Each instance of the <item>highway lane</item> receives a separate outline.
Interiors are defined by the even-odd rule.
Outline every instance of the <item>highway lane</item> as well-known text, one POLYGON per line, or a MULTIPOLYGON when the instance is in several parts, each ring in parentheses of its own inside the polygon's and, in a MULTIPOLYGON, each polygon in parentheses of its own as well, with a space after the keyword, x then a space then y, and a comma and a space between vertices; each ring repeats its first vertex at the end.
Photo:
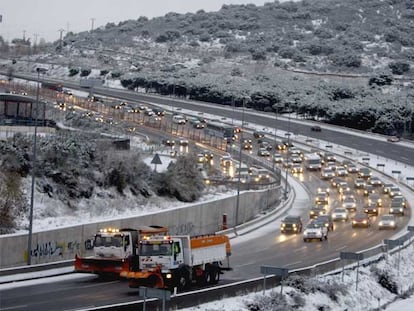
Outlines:
MULTIPOLYGON (((352 229, 350 221, 335 223, 335 230, 330 232, 328 240, 323 242, 315 241, 308 243, 303 242, 302 234, 280 234, 279 221, 270 224, 249 235, 242 237, 232 245, 232 254, 230 263, 234 270, 223 274, 221 283, 227 283, 261 276, 260 271, 260 265, 267 265, 285 267, 292 269, 307 266, 338 257, 340 251, 358 251, 377 244, 382 240, 391 238, 396 232, 392 230, 378 231, 378 222, 375 217, 373 227, 366 229, 352 229)), ((130 289, 125 281, 113 280, 106 281, 98 279, 92 275, 86 279, 61 281, 55 279, 40 285, 35 285, 7 290, 0 292, 1 298, 1 309, 13 308, 13 310, 65 310, 132 301, 139 299, 136 289, 130 289), (26 297, 23 304, 21 297, 26 297)), ((318 171, 298 177, 305 186, 305 191, 297 190, 297 200, 292 210, 286 213, 302 216, 305 224, 309 218, 309 209, 312 204, 313 197, 318 187, 326 187, 330 183, 320 180, 318 171), (310 200, 306 194, 310 193, 310 200)), ((333 191, 330 197, 331 209, 341 204, 337 192, 333 191)), ((411 215, 407 214, 403 217, 398 217, 399 230, 406 225, 411 215)), ((360 192, 357 196, 360 203, 365 202, 365 199, 360 192)), ((385 207, 381 209, 381 213, 387 211, 385 207)), ((350 184, 354 178, 348 178, 350 184)))
MULTIPOLYGON (((260 276, 259 265, 285 266, 291 269, 309 265, 325 260, 338 257, 340 250, 355 251, 376 245, 382 240, 390 237, 396 232, 390 231, 380 231, 374 226, 368 229, 350 229, 350 223, 339 223, 329 237, 328 241, 320 242, 304 243, 301 235, 280 235, 278 226, 267 228, 266 234, 234 245, 231 260, 234 271, 224 274, 223 283, 260 276)), ((129 301, 136 299, 136 290, 129 289, 126 283, 118 281, 100 282, 92 279, 87 281, 53 281, 45 284, 7 290, 0 292, 2 309, 11 308, 26 310, 66 310, 94 305, 129 301), (22 301, 21 297, 28 297, 22 301)), ((326 183, 319 180, 315 174, 310 174, 302 180, 312 194, 317 187, 326 183)), ((298 124, 293 125, 279 119, 281 126, 277 129, 282 129, 283 124, 293 132, 301 132, 301 127, 310 134, 309 126, 298 124)), ((256 122, 272 128, 271 120, 253 114, 249 116, 249 122, 256 122), (269 121, 269 125, 264 124, 269 121)), ((305 200, 299 203, 299 213, 306 220, 310 203, 305 200)), ((320 133, 315 133, 314 136, 332 135, 331 141, 338 143, 339 134, 325 129, 320 133)), ((205 107, 205 112, 218 114, 218 108, 205 107)), ((410 214, 400 219, 400 227, 409 220, 410 214)), ((389 149, 390 143, 384 142, 384 150, 389 149)), ((368 140, 372 144, 378 145, 378 141, 368 140)), ((354 141, 356 137, 349 135, 348 139, 354 141)), ((366 145, 366 138, 362 138, 361 143, 366 145)), ((393 147, 403 147, 394 144, 393 147)), ((235 112, 236 116, 241 112, 235 112)), ((319 137, 325 140, 331 139, 319 137)), ((408 159, 413 160, 414 156, 408 159)), ((338 204, 338 199, 334 200, 338 204)))
MULTIPOLYGON (((280 234, 279 221, 274 224, 273 228, 265 229, 260 237, 233 245, 231 261, 235 269, 224 277, 236 280, 244 279, 246 275, 260 277, 260 265, 267 265, 281 267, 287 267, 291 269, 309 266, 327 260, 338 258, 340 251, 356 252, 379 244, 381 240, 390 238, 399 230, 406 226, 411 216, 411 210, 407 209, 405 217, 397 217, 398 230, 378 230, 378 216, 372 217, 372 224, 370 228, 351 228, 351 221, 345 222, 335 222, 333 231, 329 232, 328 241, 313 241, 308 243, 304 243, 302 234, 280 234)), ((330 184, 319 179, 319 173, 312 173, 303 177, 303 183, 310 193, 312 201, 318 187, 325 187, 330 184)), ((309 219, 309 209, 313 202, 302 198, 298 203, 299 207, 285 214, 299 215, 304 219, 304 226, 309 219)), ((341 205, 337 192, 333 190, 330 197, 330 210, 341 205)), ((366 201, 360 189, 357 194, 360 212, 364 206, 366 201)), ((380 215, 388 212, 387 204, 389 200, 385 198, 384 207, 379 209, 380 215)), ((352 181, 351 176, 347 180, 352 181)))
MULTIPOLYGON (((245 122, 258 124, 270 129, 276 127, 277 129, 307 136, 311 138, 332 142, 336 144, 346 146, 352 149, 377 154, 381 156, 414 166, 414 148, 410 148, 400 144, 387 142, 385 137, 383 140, 373 139, 367 135, 362 137, 351 133, 341 132, 338 136, 338 131, 327 128, 323 128, 322 132, 312 132, 310 129, 311 125, 296 123, 294 119, 289 120, 278 118, 272 114, 245 109, 245 122)), ((140 93, 136 93, 128 91, 102 88, 97 88, 95 92, 103 95, 112 96, 119 96, 129 100, 137 101, 150 102, 178 108, 187 109, 225 117, 229 119, 233 119, 242 120, 242 113, 241 109, 232 109, 231 107, 216 104, 178 100, 166 97, 152 96, 140 93)), ((336 128, 341 129, 341 127, 336 128)))
MULTIPOLYGON (((274 114, 254 111, 250 109, 245 109, 245 118, 246 122, 258 124, 268 128, 275 128, 285 131, 290 131, 296 134, 304 135, 315 139, 319 139, 348 147, 349 148, 375 154, 410 165, 414 166, 414 148, 410 148, 400 144, 387 142, 385 137, 381 140, 371 138, 367 135, 362 137, 351 133, 342 132, 338 135, 337 131, 325 127, 321 132, 312 132, 310 129, 311 125, 296 123, 292 117, 291 122, 285 118, 276 118, 274 114)), ((231 107, 210 103, 182 100, 178 100, 173 98, 135 92, 127 90, 102 87, 97 87, 93 89, 94 94, 113 97, 138 102, 143 102, 160 104, 175 109, 179 108, 211 114, 232 119, 242 120, 242 109, 232 109, 231 107)), ((65 87, 81 90, 88 92, 88 90, 79 88, 79 83, 55 80, 58 82, 63 83, 65 87)), ((15 74, 16 77, 36 81, 37 77, 25 74, 15 74)), ((341 129, 341 127, 335 127, 341 129)))

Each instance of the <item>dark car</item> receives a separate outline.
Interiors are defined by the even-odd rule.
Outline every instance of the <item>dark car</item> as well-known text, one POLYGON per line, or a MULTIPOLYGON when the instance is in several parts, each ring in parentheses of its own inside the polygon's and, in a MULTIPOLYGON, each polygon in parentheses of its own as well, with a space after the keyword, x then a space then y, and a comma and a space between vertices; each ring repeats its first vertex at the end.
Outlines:
POLYGON ((164 110, 160 108, 153 108, 152 110, 156 115, 160 116, 164 116, 165 114, 165 110, 164 110))
POLYGON ((249 139, 243 139, 242 144, 244 150, 252 150, 253 148, 252 141, 249 139))
POLYGON ((272 146, 269 142, 265 141, 264 141, 259 144, 259 148, 263 148, 269 151, 270 151, 272 150, 272 146))
POLYGON ((371 223, 368 214, 363 213, 359 213, 355 215, 352 220, 352 228, 359 227, 363 227, 367 228, 370 227, 371 223))
POLYGON ((375 191, 375 190, 373 186, 371 185, 366 184, 364 188, 364 196, 368 196, 376 192, 375 191))
POLYGON ((381 207, 382 205, 382 200, 381 196, 377 193, 373 193, 369 195, 368 199, 368 203, 369 205, 374 204, 378 207, 381 207))
POLYGON ((320 223, 325 227, 329 230, 327 231, 333 231, 334 229, 334 224, 331 215, 325 214, 321 215, 320 215, 316 218, 315 222, 320 223))
POLYGON ((324 205, 314 205, 310 210, 309 214, 310 218, 316 218, 321 215, 326 214, 326 207, 325 209, 324 205))
POLYGON ((367 179, 371 177, 372 173, 370 169, 368 168, 360 168, 358 172, 358 177, 360 178, 367 179))
POLYGON ((320 132, 321 132, 321 127, 316 125, 311 127, 311 131, 320 132))
POLYGON ((265 133, 260 131, 256 131, 252 133, 254 134, 253 135, 256 139, 263 138, 265 137, 265 133))
POLYGON ((171 139, 163 139, 162 143, 167 146, 170 146, 171 147, 175 145, 175 140, 171 139))
POLYGON ((375 204, 374 202, 369 204, 364 208, 364 212, 369 215, 373 215, 378 216, 378 208, 376 204, 376 202, 375 204))
POLYGON ((281 228, 280 226, 281 233, 297 233, 302 232, 302 225, 303 227, 302 221, 300 216, 287 216, 282 220, 281 224, 281 228))

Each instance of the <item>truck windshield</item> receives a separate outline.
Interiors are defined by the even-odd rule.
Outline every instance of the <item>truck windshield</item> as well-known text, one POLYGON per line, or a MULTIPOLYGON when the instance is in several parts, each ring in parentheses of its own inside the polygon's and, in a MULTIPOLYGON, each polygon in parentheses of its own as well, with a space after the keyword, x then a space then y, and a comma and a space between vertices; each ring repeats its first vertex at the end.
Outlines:
POLYGON ((308 159, 306 160, 308 164, 312 165, 316 165, 320 164, 320 159, 308 159))
POLYGON ((140 250, 139 255, 144 256, 171 256, 172 254, 172 244, 168 243, 164 243, 160 244, 141 244, 140 246, 140 250))
POLYGON ((96 235, 95 238, 94 243, 94 247, 121 247, 122 245, 123 239, 121 235, 108 236, 96 235))

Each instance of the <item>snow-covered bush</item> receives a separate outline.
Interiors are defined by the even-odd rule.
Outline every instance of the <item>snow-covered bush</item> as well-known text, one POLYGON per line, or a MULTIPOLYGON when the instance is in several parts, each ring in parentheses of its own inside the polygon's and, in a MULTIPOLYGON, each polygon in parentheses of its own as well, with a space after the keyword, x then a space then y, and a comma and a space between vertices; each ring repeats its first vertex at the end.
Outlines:
POLYGON ((71 77, 77 75, 79 73, 79 69, 77 68, 70 68, 69 71, 69 76, 71 77))
POLYGON ((193 156, 180 156, 175 163, 171 163, 166 172, 157 174, 154 177, 152 182, 158 194, 162 196, 167 196, 174 197, 183 202, 193 202, 200 198, 205 187, 202 176, 196 166, 195 161, 193 156))
POLYGON ((399 290, 396 282, 387 270, 381 269, 376 268, 378 267, 372 266, 371 271, 376 275, 378 283, 384 288, 391 292, 392 293, 397 295, 399 290))
POLYGON ((265 311, 269 310, 276 311, 292 311, 297 309, 288 303, 285 295, 282 295, 278 292, 272 292, 268 295, 256 295, 254 302, 250 301, 246 301, 245 304, 249 311, 265 311))
POLYGON ((11 172, 0 172, 0 234, 5 234, 13 232, 15 226, 15 222, 16 218, 23 214, 27 210, 28 206, 28 201, 22 189, 22 180, 21 176, 17 173, 11 172))

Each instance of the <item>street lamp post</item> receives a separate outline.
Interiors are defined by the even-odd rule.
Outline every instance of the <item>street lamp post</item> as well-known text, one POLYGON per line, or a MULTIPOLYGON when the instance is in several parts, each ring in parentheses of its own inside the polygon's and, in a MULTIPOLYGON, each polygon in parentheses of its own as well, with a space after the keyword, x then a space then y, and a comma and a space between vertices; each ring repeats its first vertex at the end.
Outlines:
POLYGON ((238 221, 240 192, 241 177, 242 157, 242 145, 244 128, 245 106, 245 99, 243 99, 242 108, 242 121, 240 137, 239 152, 239 161, 238 172, 237 189, 236 202, 235 219, 234 228, 234 232, 237 236, 236 226, 237 228, 238 221))
POLYGON ((288 124, 287 141, 287 145, 286 164, 285 183, 285 187, 284 196, 285 200, 287 200, 288 192, 288 178, 289 162, 290 136, 291 135, 290 130, 290 112, 289 110, 288 120, 288 124))
POLYGON ((30 201, 29 222, 29 232, 27 250, 27 264, 31 266, 31 246, 32 242, 33 224, 34 197, 35 176, 36 164, 36 155, 37 133, 37 127, 39 108, 39 101, 40 79, 40 73, 44 73, 48 70, 44 68, 37 68, 37 79, 36 98, 36 102, 34 132, 33 144, 32 161, 32 170, 31 193, 30 201))
POLYGON ((276 152, 277 138, 276 140, 277 130, 277 111, 275 112, 275 116, 274 133, 274 144, 273 149, 272 164, 272 168, 273 174, 275 171, 275 160, 274 156, 276 152))

